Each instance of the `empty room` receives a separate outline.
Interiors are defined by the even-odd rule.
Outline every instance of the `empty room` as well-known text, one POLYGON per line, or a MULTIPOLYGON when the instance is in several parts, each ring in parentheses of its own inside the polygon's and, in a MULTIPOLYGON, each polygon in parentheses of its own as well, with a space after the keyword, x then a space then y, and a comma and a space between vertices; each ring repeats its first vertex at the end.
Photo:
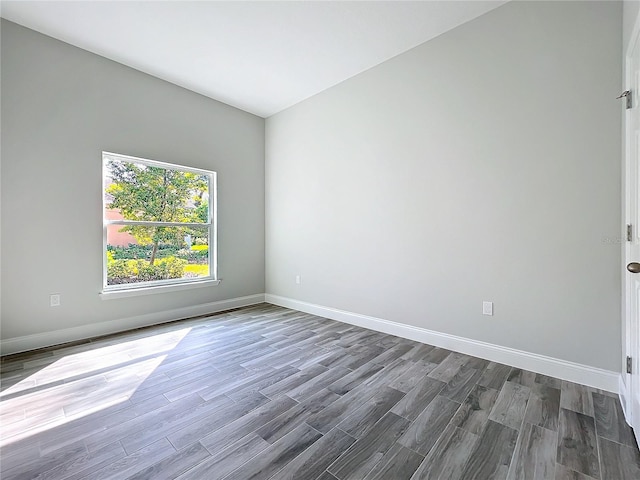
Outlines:
POLYGON ((0 478, 9 479, 384 480, 639 480, 640 468, 640 1, 4 1, 0 2, 0 478))

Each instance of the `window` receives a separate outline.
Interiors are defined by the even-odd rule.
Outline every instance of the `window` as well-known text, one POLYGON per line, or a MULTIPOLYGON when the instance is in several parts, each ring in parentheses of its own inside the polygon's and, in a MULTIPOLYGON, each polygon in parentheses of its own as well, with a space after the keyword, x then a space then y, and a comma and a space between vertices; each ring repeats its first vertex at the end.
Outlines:
POLYGON ((104 291, 125 290, 159 285, 184 284, 216 279, 216 173, 212 172, 111 153, 103 152, 103 215, 104 291))

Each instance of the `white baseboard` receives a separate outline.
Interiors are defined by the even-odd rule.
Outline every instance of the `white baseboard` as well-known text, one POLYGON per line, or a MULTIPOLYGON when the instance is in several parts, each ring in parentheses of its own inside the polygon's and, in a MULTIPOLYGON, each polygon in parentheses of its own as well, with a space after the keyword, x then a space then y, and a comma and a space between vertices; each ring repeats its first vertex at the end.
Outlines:
POLYGON ((32 350, 73 341, 81 340, 128 330, 188 318, 265 302, 265 294, 247 296, 212 302, 121 319, 31 335, 0 340, 0 354, 4 355, 32 350))
POLYGON ((519 368, 608 391, 619 393, 619 373, 555 358, 448 334, 377 318, 270 294, 265 294, 266 302, 354 325, 409 339, 519 368))
POLYGON ((619 396, 620 402, 622 407, 626 422, 631 426, 631 419, 629 415, 628 408, 628 390, 625 381, 625 374, 620 374, 619 379, 619 396))

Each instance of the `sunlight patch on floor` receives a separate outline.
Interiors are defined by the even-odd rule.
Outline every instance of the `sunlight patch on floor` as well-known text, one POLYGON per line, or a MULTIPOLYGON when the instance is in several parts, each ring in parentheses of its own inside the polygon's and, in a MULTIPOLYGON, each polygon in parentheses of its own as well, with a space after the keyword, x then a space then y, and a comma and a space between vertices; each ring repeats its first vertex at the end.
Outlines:
MULTIPOLYGON (((81 377, 102 369, 109 369, 119 364, 126 363, 136 359, 169 351, 175 348, 182 339, 190 332, 190 328, 178 330, 111 345, 65 356, 51 364, 44 367, 20 382, 0 393, 0 398, 11 396, 22 391, 58 382, 63 382, 75 377, 81 377)), ((50 357, 33 362, 51 361, 50 357)), ((30 368, 29 361, 25 365, 25 369, 30 368)))
POLYGON ((63 357, 9 388, 0 394, 0 418, 3 424, 0 433, 0 446, 5 446, 101 411, 129 400, 134 393, 165 360, 168 352, 175 348, 191 329, 186 328, 174 331, 107 346, 63 357))

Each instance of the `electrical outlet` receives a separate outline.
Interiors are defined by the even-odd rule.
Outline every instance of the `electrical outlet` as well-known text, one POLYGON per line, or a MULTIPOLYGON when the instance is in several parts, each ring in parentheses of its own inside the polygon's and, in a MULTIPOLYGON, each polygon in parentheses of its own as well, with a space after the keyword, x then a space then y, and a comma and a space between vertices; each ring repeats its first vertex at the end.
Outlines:
POLYGON ((56 307, 61 305, 61 295, 59 294, 51 294, 50 297, 50 306, 52 307, 56 307))
POLYGON ((482 310, 483 315, 487 315, 492 316, 493 314, 493 302, 485 301, 483 301, 482 310))
POLYGON ((296 275, 295 280, 296 284, 301 284, 301 277, 300 275, 296 275))

